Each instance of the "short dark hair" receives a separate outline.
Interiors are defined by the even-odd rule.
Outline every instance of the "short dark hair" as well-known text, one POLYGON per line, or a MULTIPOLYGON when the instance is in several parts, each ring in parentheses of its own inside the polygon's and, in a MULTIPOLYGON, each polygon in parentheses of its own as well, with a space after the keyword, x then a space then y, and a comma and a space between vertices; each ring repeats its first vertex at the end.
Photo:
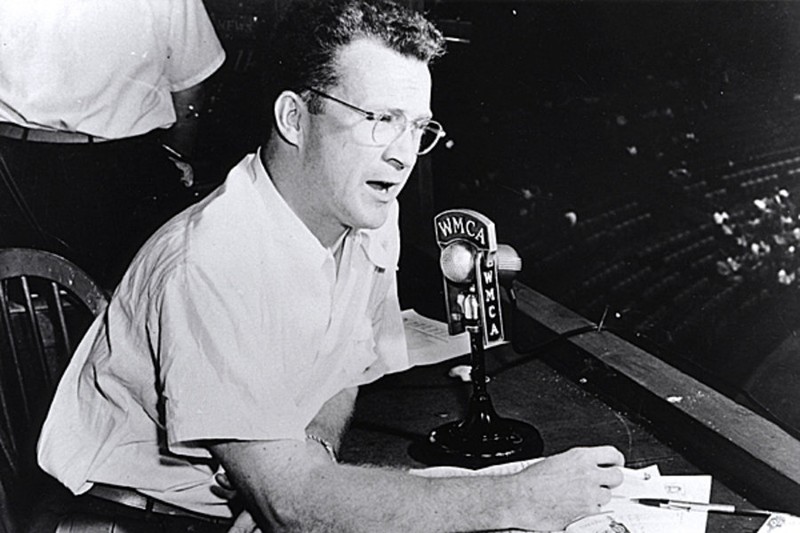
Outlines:
POLYGON ((444 39, 442 33, 420 13, 387 0, 293 0, 289 5, 275 28, 268 48, 265 72, 265 85, 270 105, 283 90, 292 90, 305 97, 312 112, 317 112, 320 106, 318 97, 312 93, 302 93, 308 88, 324 90, 339 82, 335 64, 337 52, 344 46, 360 38, 374 39, 401 54, 418 59, 428 64, 444 53, 444 39))

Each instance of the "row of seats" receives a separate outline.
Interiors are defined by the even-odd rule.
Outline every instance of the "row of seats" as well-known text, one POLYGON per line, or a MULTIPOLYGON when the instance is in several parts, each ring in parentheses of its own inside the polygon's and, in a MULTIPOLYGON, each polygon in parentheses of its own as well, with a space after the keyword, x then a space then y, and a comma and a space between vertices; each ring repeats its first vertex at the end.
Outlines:
POLYGON ((751 166, 732 172, 721 175, 721 181, 737 180, 743 177, 748 177, 754 174, 760 174, 765 171, 772 171, 786 167, 793 167, 787 171, 790 175, 794 174, 797 170, 793 165, 800 164, 800 156, 792 156, 785 158, 781 158, 777 160, 751 166))
MULTIPOLYGON (((636 312, 621 313, 638 332, 646 330, 662 339, 690 339, 710 325, 724 329, 728 314, 743 307, 762 305, 765 300, 759 285, 719 275, 716 263, 723 258, 730 241, 713 219, 714 212, 721 209, 733 217, 746 217, 755 197, 773 192, 775 188, 800 185, 800 147, 793 132, 800 130, 800 103, 789 94, 768 94, 759 88, 747 93, 732 87, 725 95, 706 94, 700 103, 689 92, 666 114, 643 116, 640 108, 628 109, 629 101, 601 99, 581 108, 586 114, 599 113, 611 118, 605 129, 608 137, 595 137, 596 145, 589 156, 553 169, 574 181, 573 175, 586 175, 590 186, 563 189, 579 219, 573 228, 555 231, 526 223, 527 232, 519 249, 524 261, 523 280, 589 317, 598 318, 607 307, 636 312), (630 144, 640 144, 637 154, 623 151, 630 144), (644 157, 644 146, 663 157, 644 157)), ((653 109, 665 108, 654 101, 653 109)))
POLYGON ((794 144, 794 133, 800 125, 800 104, 790 92, 765 99, 765 95, 756 94, 742 94, 735 98, 720 98, 712 102, 697 116, 696 123, 697 133, 701 141, 698 152, 701 161, 740 161, 744 158, 757 157, 786 148, 791 148, 794 144))
MULTIPOLYGON (((696 217, 687 217, 683 228, 679 225, 669 230, 658 230, 660 214, 647 208, 646 201, 637 201, 634 209, 622 209, 629 218, 621 220, 607 214, 599 213, 580 222, 592 225, 593 231, 579 227, 573 239, 559 243, 542 257, 533 259, 534 268, 540 277, 562 278, 551 286, 561 290, 555 297, 587 316, 597 318, 609 304, 619 309, 636 309, 635 313, 627 313, 629 328, 658 338, 664 342, 674 342, 692 338, 714 321, 724 321, 723 315, 714 315, 728 305, 740 310, 763 303, 765 294, 759 289, 755 298, 746 291, 736 291, 737 285, 717 274, 716 262, 721 260, 725 239, 708 211, 706 222, 695 224, 696 217), (626 237, 620 238, 627 228, 635 228, 626 237), (575 262, 580 262, 585 268, 578 268, 575 262), (604 251, 603 246, 614 247, 604 251)), ((743 217, 752 206, 750 202, 728 211, 732 216, 743 217)), ((778 161, 773 167, 786 168, 795 163, 795 156, 778 161)), ((761 185, 776 182, 776 179, 745 178, 761 185)), ((739 176, 749 175, 743 171, 739 176)))

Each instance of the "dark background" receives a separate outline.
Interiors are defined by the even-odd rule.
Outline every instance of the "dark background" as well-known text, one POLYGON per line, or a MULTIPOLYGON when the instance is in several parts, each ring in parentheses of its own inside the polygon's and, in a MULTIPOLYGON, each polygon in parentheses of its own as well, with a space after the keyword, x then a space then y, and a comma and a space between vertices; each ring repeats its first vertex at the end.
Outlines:
MULTIPOLYGON (((713 221, 714 212, 725 211, 744 221, 753 217, 753 201, 785 188, 796 201, 800 188, 800 2, 707 1, 461 2, 416 0, 405 3, 427 11, 449 38, 449 53, 434 65, 433 108, 449 134, 442 145, 420 162, 418 174, 401 196, 404 215, 404 272, 427 267, 433 243, 432 214, 453 207, 476 209, 496 221, 499 242, 512 244, 524 258, 521 281, 642 346, 799 434, 800 328, 800 288, 776 282, 780 262, 773 258, 746 266, 734 275, 721 275, 716 264, 739 250, 713 221), (570 224, 566 213, 575 213, 576 223, 570 224)), ((266 127, 259 89, 259 61, 272 20, 284 1, 205 1, 228 53, 227 63, 212 81, 199 167, 200 178, 211 187, 240 156, 256 147, 266 127)))

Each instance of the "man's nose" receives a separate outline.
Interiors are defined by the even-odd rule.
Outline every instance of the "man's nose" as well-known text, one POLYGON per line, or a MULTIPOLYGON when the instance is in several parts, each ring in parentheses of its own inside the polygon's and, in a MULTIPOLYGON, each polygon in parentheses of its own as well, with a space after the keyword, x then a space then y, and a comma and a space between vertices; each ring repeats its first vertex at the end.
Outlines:
POLYGON ((385 160, 399 169, 407 168, 412 166, 416 163, 419 140, 414 131, 414 127, 407 127, 394 141, 387 146, 383 156, 385 160))

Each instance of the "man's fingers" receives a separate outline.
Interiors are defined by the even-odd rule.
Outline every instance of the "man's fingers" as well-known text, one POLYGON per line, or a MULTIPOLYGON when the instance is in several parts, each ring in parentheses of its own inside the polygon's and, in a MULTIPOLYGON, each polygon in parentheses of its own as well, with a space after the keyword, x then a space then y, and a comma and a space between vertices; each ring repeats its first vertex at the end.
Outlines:
POLYGON ((618 449, 612 446, 599 446, 595 448, 595 459, 598 465, 605 466, 624 466, 625 462, 625 457, 618 449))
POLYGON ((220 472, 215 474, 214 478, 217 483, 223 488, 229 490, 235 490, 234 487, 227 477, 226 473, 220 472))
POLYGON ((618 467, 601 467, 600 480, 600 486, 607 488, 614 488, 620 486, 624 480, 624 476, 621 469, 618 467))
POLYGON ((216 495, 227 500, 235 500, 237 493, 233 485, 224 473, 221 472, 214 475, 214 479, 217 485, 212 485, 209 489, 216 495))
POLYGON ((210 489, 212 493, 219 497, 230 501, 235 499, 237 495, 236 490, 226 489, 218 485, 211 485, 210 489))

